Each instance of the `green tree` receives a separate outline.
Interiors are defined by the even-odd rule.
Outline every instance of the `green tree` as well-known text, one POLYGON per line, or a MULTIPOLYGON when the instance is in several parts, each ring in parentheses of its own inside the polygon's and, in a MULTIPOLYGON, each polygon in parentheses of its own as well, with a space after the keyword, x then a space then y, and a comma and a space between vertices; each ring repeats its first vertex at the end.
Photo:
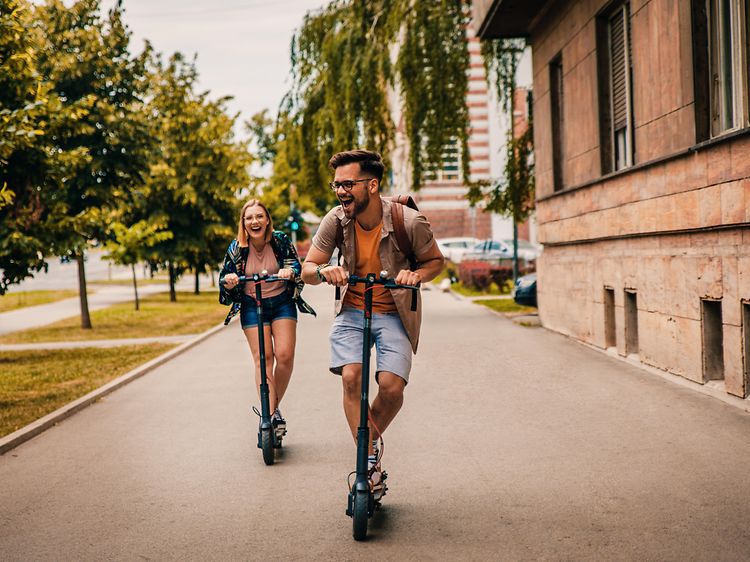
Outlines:
POLYGON ((84 251, 91 241, 104 239, 107 227, 105 218, 124 201, 128 201, 134 186, 140 182, 151 146, 142 109, 142 101, 146 90, 145 69, 146 52, 137 57, 130 56, 129 47, 129 33, 122 20, 122 7, 119 1, 106 17, 101 17, 99 0, 79 0, 68 8, 59 0, 51 0, 36 9, 36 27, 45 41, 38 55, 39 69, 68 112, 78 117, 59 122, 53 135, 54 149, 64 151, 82 150, 89 158, 52 183, 50 214, 54 219, 53 251, 58 254, 72 253, 78 262, 82 328, 91 328, 87 297, 84 264, 84 251))
POLYGON ((518 137, 514 136, 513 100, 516 89, 516 76, 519 63, 525 49, 525 39, 499 39, 482 42, 482 52, 488 76, 496 91, 508 124, 506 144, 506 160, 503 179, 495 183, 475 183, 470 186, 469 199, 472 206, 483 200, 486 210, 513 219, 513 280, 518 278, 518 244, 517 225, 526 221, 534 210, 535 180, 532 154, 533 150, 533 124, 530 118, 527 128, 518 137))
POLYGON ((145 191, 144 205, 150 220, 165 224, 174 237, 154 247, 159 262, 169 270, 171 300, 176 301, 175 281, 190 267, 196 273, 196 292, 199 292, 198 275, 208 266, 215 268, 234 233, 238 204, 236 193, 249 184, 248 168, 252 160, 246 142, 235 141, 233 129, 237 117, 226 114, 227 97, 211 102, 206 91, 197 95, 194 90, 197 78, 194 62, 188 61, 180 54, 174 54, 165 65, 158 57, 152 61, 152 96, 148 111, 154 136, 159 146, 151 163, 145 191))
POLYGON ((292 183, 300 188, 300 207, 323 213, 336 198, 326 187, 329 174, 327 161, 334 152, 364 145, 381 153, 387 163, 394 141, 395 131, 389 98, 396 95, 404 109, 407 135, 414 149, 410 150, 413 189, 420 188, 425 170, 440 166, 445 147, 458 142, 463 154, 464 174, 468 176, 468 111, 465 101, 467 86, 468 49, 464 29, 469 20, 469 3, 465 0, 437 0, 433 2, 415 2, 411 0, 335 0, 318 12, 309 13, 294 38, 291 53, 293 86, 283 101, 274 135, 277 144, 267 143, 268 136, 256 135, 257 144, 274 157, 274 171, 264 191, 287 190, 292 183))
POLYGON ((150 224, 143 219, 129 226, 117 221, 109 223, 108 238, 104 245, 108 253, 103 257, 119 265, 130 266, 132 274, 135 302, 135 310, 139 310, 139 299, 135 266, 150 257, 149 250, 159 243, 172 238, 172 233, 164 230, 164 225, 158 224, 150 224))
POLYGON ((50 183, 60 179, 71 169, 86 160, 85 150, 55 150, 53 143, 54 131, 65 121, 76 121, 81 114, 78 110, 65 107, 38 70, 37 54, 42 44, 42 38, 33 27, 32 7, 26 0, 4 0, 0 12, 0 271, 0 295, 4 294, 10 285, 46 268, 45 258, 52 240, 49 227, 52 192, 50 183))

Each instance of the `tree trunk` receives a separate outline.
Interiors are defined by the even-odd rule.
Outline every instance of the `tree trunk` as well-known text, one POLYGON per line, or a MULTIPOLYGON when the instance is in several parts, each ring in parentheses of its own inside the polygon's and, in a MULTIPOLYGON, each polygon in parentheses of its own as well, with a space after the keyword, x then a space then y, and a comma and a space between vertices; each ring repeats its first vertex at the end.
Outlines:
POLYGON ((213 269, 214 268, 209 268, 210 273, 211 277, 211 287, 216 287, 215 272, 213 269))
POLYGON ((139 299, 138 292, 136 275, 135 264, 131 264, 134 291, 135 299, 135 310, 138 311, 139 309, 139 299))
POLYGON ((92 329, 92 325, 90 317, 88 304, 86 282, 84 262, 84 252, 82 250, 76 254, 76 259, 78 267, 79 292, 79 296, 81 312, 81 329, 92 329))
POLYGON ((173 264, 169 261, 168 270, 169 274, 170 296, 170 302, 177 302, 176 296, 175 283, 175 270, 173 264))
POLYGON ((200 293, 199 282, 199 278, 200 272, 198 267, 195 267, 194 272, 195 270, 195 283, 194 294, 199 295, 200 293))

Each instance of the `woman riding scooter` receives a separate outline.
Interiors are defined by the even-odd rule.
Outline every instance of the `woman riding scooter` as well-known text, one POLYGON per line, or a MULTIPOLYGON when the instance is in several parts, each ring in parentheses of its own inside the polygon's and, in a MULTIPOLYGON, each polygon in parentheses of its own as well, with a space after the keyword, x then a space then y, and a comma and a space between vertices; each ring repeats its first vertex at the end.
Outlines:
POLYGON ((273 230, 272 218, 265 205, 257 199, 252 199, 243 205, 240 215, 237 238, 229 243, 219 281, 221 303, 232 306, 224 324, 239 312, 243 331, 250 347, 255 365, 256 389, 260 384, 260 363, 258 325, 255 298, 255 283, 249 282, 241 286, 239 278, 263 271, 289 281, 285 283, 263 283, 261 287, 266 357, 266 369, 270 390, 270 406, 273 413, 272 420, 277 433, 285 434, 286 424, 279 406, 289 384, 293 369, 296 340, 297 311, 315 315, 314 310, 299 296, 303 285, 300 277, 301 265, 293 244, 285 233, 273 230))

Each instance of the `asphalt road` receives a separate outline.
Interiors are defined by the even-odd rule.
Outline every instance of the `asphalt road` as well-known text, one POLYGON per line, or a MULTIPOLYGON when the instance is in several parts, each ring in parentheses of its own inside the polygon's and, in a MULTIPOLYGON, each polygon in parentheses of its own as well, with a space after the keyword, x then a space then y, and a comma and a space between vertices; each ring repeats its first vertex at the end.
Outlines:
POLYGON ((347 491, 345 481, 354 464, 354 447, 341 410, 340 381, 327 372, 327 335, 331 319, 332 289, 322 287, 305 289, 320 317, 301 319, 295 374, 283 409, 290 425, 283 453, 274 466, 266 468, 255 445, 256 421, 248 350, 236 323, 169 363, 0 458, 0 557, 4 560, 723 560, 750 559, 750 414, 644 372, 541 329, 520 327, 480 307, 435 291, 425 292, 425 328, 402 412, 387 433, 384 463, 392 484, 383 509, 371 523, 370 540, 356 544, 351 537, 351 521, 344 513, 347 491))

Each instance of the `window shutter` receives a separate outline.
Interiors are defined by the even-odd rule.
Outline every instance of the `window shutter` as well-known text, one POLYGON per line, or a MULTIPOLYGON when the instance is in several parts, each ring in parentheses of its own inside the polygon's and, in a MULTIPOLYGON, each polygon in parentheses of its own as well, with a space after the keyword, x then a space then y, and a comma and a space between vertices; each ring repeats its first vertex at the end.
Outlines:
POLYGON ((615 131, 627 127, 628 121, 628 90, 627 86, 628 76, 628 65, 629 53, 625 54, 629 44, 625 35, 628 30, 626 10, 623 8, 615 13, 610 21, 610 52, 611 56, 612 96, 613 126, 615 131))

